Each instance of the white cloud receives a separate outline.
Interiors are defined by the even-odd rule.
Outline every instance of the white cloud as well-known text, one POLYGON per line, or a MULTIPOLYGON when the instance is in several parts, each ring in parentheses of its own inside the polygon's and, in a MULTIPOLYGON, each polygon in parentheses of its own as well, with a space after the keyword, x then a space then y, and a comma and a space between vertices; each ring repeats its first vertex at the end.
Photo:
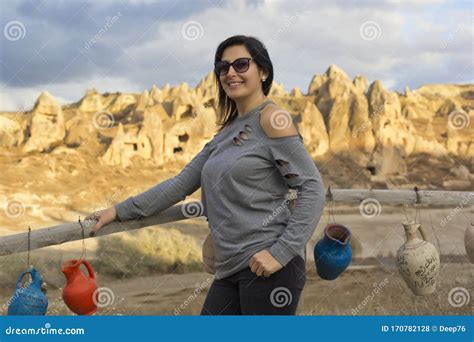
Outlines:
POLYGON ((1 84, 2 90, 0 93, 0 103, 2 111, 6 111, 23 110, 32 106, 42 91, 46 90, 57 99, 61 105, 78 101, 84 94, 87 89, 94 88, 101 93, 108 92, 132 92, 136 93, 144 91, 138 84, 131 83, 129 80, 122 78, 105 78, 99 77, 93 79, 71 82, 61 83, 57 83, 49 85, 47 90, 39 86, 24 88, 12 88, 1 84))
MULTIPOLYGON (((323 73, 331 63, 345 70, 349 76, 364 75, 371 81, 382 79, 386 88, 402 90, 408 85, 412 89, 427 83, 440 83, 459 82, 459 75, 469 74, 465 69, 472 65, 472 51, 466 48, 472 41, 470 13, 450 2, 361 2, 353 3, 345 1, 282 1, 266 0, 261 2, 231 1, 199 10, 188 16, 160 16, 164 13, 155 13, 156 22, 140 25, 140 5, 146 10, 151 2, 144 0, 130 2, 132 9, 123 9, 123 18, 114 25, 87 54, 97 65, 86 69, 90 62, 74 63, 70 67, 78 69, 68 81, 59 79, 50 85, 47 76, 43 84, 25 88, 16 88, 6 85, 0 98, 0 109, 6 109, 37 97, 40 91, 46 90, 65 101, 77 101, 88 88, 94 87, 100 91, 127 91, 140 92, 154 84, 160 86, 166 83, 177 84, 184 81, 193 86, 211 70, 215 51, 221 41, 234 34, 244 34, 259 37, 268 48, 275 68, 275 81, 283 83, 287 91, 297 86, 305 91, 314 73, 323 73), (183 36, 183 24, 197 22, 190 34, 197 34, 196 38, 183 36), (371 25, 365 36, 361 33, 364 22, 371 25), (98 73, 107 76, 99 78, 98 73)), ((69 37, 65 31, 63 41, 55 41, 55 53, 59 56, 71 56, 70 51, 65 51, 69 37)), ((92 16, 97 8, 104 12, 104 2, 100 6, 91 3, 87 8, 92 16)), ((91 34, 85 32, 76 39, 87 41, 91 34)), ((22 75, 30 74, 27 65, 22 75)), ((171 10, 180 11, 179 4, 171 10)), ((73 22, 66 29, 73 30, 73 22)), ((45 65, 45 69, 58 66, 45 65)))

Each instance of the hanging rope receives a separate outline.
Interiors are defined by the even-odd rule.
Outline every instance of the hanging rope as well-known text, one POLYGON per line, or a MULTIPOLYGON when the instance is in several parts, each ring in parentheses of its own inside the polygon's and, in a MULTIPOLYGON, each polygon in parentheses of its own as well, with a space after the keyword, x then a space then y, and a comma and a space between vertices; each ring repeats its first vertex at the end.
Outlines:
POLYGON ((28 272, 30 264, 30 260, 31 242, 31 228, 32 227, 28 226, 28 230, 27 241, 28 245, 27 258, 26 269, 28 272))
POLYGON ((408 221, 409 221, 408 215, 407 212, 407 206, 408 206, 407 204, 403 204, 403 209, 405 217, 405 220, 408 221))
POLYGON ((431 215, 430 211, 428 211, 428 213, 430 220, 431 228, 433 232, 433 236, 434 234, 436 241, 437 239, 438 251, 441 255, 440 242, 436 233, 436 230, 434 228, 431 215))
POLYGON ((333 206, 334 204, 333 195, 331 191, 331 187, 329 186, 327 191, 329 203, 328 206, 328 216, 327 225, 329 224, 331 216, 332 216, 333 220, 333 223, 336 223, 335 219, 333 206))
POLYGON ((84 227, 81 221, 80 217, 79 215, 78 221, 80 225, 81 229, 82 237, 82 251, 80 259, 81 261, 84 257, 86 252, 85 242, 85 238, 84 227))
POLYGON ((420 202, 421 204, 421 199, 418 191, 418 187, 416 186, 415 185, 414 189, 416 197, 415 208, 415 218, 414 220, 416 224, 417 220, 417 217, 419 217, 419 219, 418 223, 422 224, 421 223, 421 215, 419 207, 420 202))

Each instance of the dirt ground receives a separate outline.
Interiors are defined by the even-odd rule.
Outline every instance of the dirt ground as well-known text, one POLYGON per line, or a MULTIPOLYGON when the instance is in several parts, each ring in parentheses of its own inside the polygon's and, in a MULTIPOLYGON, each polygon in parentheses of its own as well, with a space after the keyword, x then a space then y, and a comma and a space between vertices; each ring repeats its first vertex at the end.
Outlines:
MULTIPOLYGON (((461 209, 444 228, 440 221, 452 213, 453 208, 421 210, 421 221, 429 233, 429 240, 440 250, 442 266, 438 290, 432 296, 418 297, 411 294, 398 274, 394 264, 395 253, 405 240, 401 224, 407 217, 412 219, 416 216, 413 207, 406 209, 383 205, 378 216, 367 218, 362 216, 357 205, 347 206, 335 204, 335 220, 350 227, 356 247, 352 264, 338 279, 331 282, 320 279, 315 272, 313 249, 327 221, 326 211, 307 247, 307 280, 298 310, 299 315, 405 315, 472 314, 474 266, 466 259, 464 247, 464 231, 473 218, 473 209, 461 209), (451 290, 459 287, 468 290, 469 297, 466 305, 455 307, 449 304, 448 295, 451 290), (383 289, 377 285, 384 281, 383 289)), ((4 211, 0 213, 0 236, 26 231, 28 226, 37 229, 77 220, 93 211, 110 206, 134 194, 140 193, 156 183, 174 175, 183 165, 176 165, 166 170, 136 161, 136 170, 140 169, 139 177, 118 167, 90 167, 97 164, 97 156, 90 151, 76 151, 69 149, 59 149, 44 155, 19 156, 18 151, 6 151, 0 155, 0 164, 4 165, 0 187, 0 200, 4 206, 4 211)), ((213 279, 210 274, 197 272, 184 274, 161 274, 138 278, 116 279, 97 273, 99 286, 110 288, 115 296, 112 305, 99 309, 98 315, 150 315, 199 314, 208 287, 213 279), (197 296, 194 291, 202 289, 197 296)), ((72 242, 58 246, 43 248, 32 253, 32 261, 47 270, 41 272, 47 284, 50 315, 72 314, 63 303, 60 290, 65 281, 60 269, 61 261, 76 258, 80 255, 81 242, 72 242)), ((363 169, 341 170, 339 184, 336 180, 337 173, 327 171, 341 169, 331 164, 321 167, 325 184, 338 184, 342 189, 357 185, 365 187, 366 176, 363 169)), ((201 246, 208 231, 207 221, 203 218, 170 223, 162 226, 176 229, 193 237, 201 246)), ((0 303, 6 303, 10 297, 19 272, 9 269, 10 264, 6 258, 0 258, 0 303)), ((98 238, 86 239, 88 257, 93 265, 98 238)), ((6 305, 1 305, 0 314, 6 314, 6 305)), ((191 198, 200 199, 198 190, 191 198)))
MULTIPOLYGON (((325 281, 317 276, 312 255, 312 250, 328 217, 324 215, 308 245, 307 260, 307 281, 298 308, 298 315, 471 315, 474 280, 474 265, 469 262, 464 251, 464 232, 472 217, 472 211, 465 209, 456 215, 445 228, 440 226, 440 220, 450 213, 450 209, 422 209, 421 214, 422 222, 430 233, 429 239, 441 252, 441 264, 440 279, 436 292, 428 296, 414 296, 406 286, 396 270, 394 255, 404 240, 401 223, 405 217, 404 209, 392 207, 383 207, 380 216, 368 219, 361 216, 357 208, 336 206, 336 221, 350 226, 354 237, 359 243, 350 267, 335 281, 325 281), (457 307, 450 304, 449 293, 456 288, 464 288, 469 292, 464 304, 457 307)), ((166 274, 124 279, 117 279, 98 274, 98 286, 110 288, 114 296, 112 304, 99 309, 96 315, 199 315, 208 288, 212 282, 213 276, 202 271, 184 274, 166 274)), ((61 246, 44 248, 35 252, 37 260, 44 258, 57 259, 59 265, 60 259, 74 257, 80 254, 80 242, 72 242, 61 246)), ((161 225, 172 227, 192 236, 201 244, 208 231, 206 219, 200 218, 161 225)), ((61 288, 48 286, 49 315, 72 315, 61 299, 61 288)), ((95 239, 87 239, 88 258, 94 263, 95 239)), ((1 289, 0 301, 6 303, 13 291, 12 287, 6 286, 1 289)), ((56 274, 43 274, 44 278, 59 277, 51 283, 65 282, 58 266, 56 274)), ((409 218, 414 218, 413 208, 406 211, 409 218)), ((6 306, 2 305, 0 314, 6 314, 6 306)))
MULTIPOLYGON (((453 287, 467 287, 470 293, 473 294, 473 264, 443 263, 437 292, 431 295, 420 297, 412 295, 396 272, 395 268, 373 267, 361 268, 351 267, 339 278, 331 282, 320 279, 316 274, 313 265, 307 264, 307 281, 299 302, 298 315, 473 315, 472 303, 457 308, 449 305, 448 294, 453 287), (373 291, 378 287, 380 291, 373 291)), ((114 294, 114 303, 98 310, 97 315, 199 315, 206 295, 208 286, 212 281, 212 276, 206 273, 190 273, 179 275, 167 274, 162 276, 142 277, 133 279, 104 281, 99 285, 112 287, 114 294)), ((61 290, 48 291, 49 304, 48 315, 72 315, 62 301, 61 290)), ((5 302, 9 298, 2 296, 1 301, 5 302)), ((4 307, 1 313, 6 314, 4 307)))

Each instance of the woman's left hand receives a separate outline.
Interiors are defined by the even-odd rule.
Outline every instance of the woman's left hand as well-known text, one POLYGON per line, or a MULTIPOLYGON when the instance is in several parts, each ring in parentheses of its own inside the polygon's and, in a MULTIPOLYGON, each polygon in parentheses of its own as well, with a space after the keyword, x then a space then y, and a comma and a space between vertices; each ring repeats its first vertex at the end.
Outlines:
POLYGON ((250 260, 249 266, 250 266, 252 272, 256 273, 258 276, 262 276, 268 277, 272 274, 278 271, 283 267, 266 249, 255 254, 250 260))

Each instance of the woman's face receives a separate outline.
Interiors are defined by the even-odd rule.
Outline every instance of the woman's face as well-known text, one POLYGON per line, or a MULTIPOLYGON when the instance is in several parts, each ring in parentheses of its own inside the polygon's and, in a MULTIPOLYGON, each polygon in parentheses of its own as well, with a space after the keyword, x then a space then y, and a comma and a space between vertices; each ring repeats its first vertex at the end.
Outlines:
MULTIPOLYGON (((231 65, 228 72, 225 76, 219 76, 221 84, 228 97, 235 101, 236 100, 248 97, 256 92, 262 92, 262 79, 268 77, 258 68, 256 63, 252 60, 250 63, 248 70, 242 73, 237 73, 231 65)), ((222 61, 232 62, 239 58, 246 57, 251 58, 250 54, 244 45, 234 45, 236 46, 231 46, 225 49, 222 56, 222 61)))

